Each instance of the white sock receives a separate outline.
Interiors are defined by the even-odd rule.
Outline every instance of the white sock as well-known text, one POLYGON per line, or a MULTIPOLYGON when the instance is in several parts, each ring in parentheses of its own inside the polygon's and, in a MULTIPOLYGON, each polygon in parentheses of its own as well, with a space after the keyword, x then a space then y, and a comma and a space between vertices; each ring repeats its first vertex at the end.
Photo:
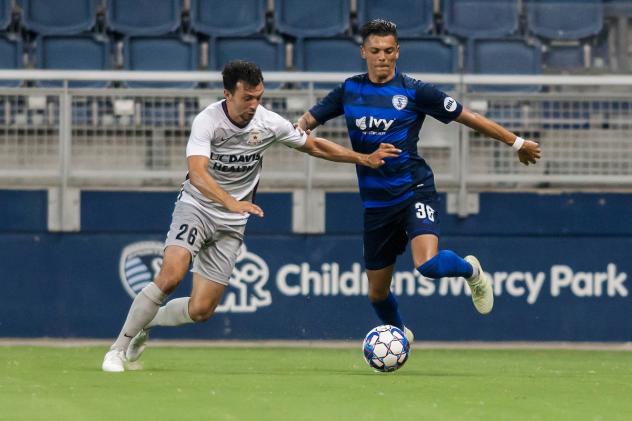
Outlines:
POLYGON ((165 306, 160 307, 156 315, 149 323, 146 327, 149 328, 156 326, 177 326, 185 324, 189 324, 194 322, 189 315, 188 306, 190 297, 181 297, 168 301, 165 306))
POLYGON ((153 319, 162 303, 164 302, 166 295, 158 288, 156 284, 152 282, 143 288, 133 301, 122 329, 118 337, 110 349, 126 350, 132 338, 153 319))

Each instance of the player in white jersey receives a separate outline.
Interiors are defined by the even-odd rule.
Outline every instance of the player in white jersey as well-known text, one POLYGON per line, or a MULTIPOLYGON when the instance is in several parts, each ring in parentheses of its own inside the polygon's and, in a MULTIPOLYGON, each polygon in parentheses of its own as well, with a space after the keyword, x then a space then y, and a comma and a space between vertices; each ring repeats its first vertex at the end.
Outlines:
POLYGON ((389 144, 384 144, 372 154, 358 153, 329 141, 295 129, 290 122, 260 105, 264 90, 262 73, 255 63, 235 61, 227 64, 222 71, 225 99, 210 105, 195 118, 186 151, 189 172, 173 212, 172 221, 165 244, 163 264, 156 278, 139 293, 134 300, 118 337, 105 356, 101 369, 108 372, 121 372, 125 370, 125 361, 136 361, 144 350, 149 328, 156 326, 174 326, 206 320, 211 317, 222 297, 243 241, 245 225, 250 214, 263 217, 263 210, 251 201, 261 174, 261 159, 264 151, 276 142, 320 158, 378 168, 384 164, 384 159, 397 157, 400 150, 389 144), (191 296, 174 299, 161 306, 169 294, 174 291, 189 268, 193 261, 193 285, 191 296))

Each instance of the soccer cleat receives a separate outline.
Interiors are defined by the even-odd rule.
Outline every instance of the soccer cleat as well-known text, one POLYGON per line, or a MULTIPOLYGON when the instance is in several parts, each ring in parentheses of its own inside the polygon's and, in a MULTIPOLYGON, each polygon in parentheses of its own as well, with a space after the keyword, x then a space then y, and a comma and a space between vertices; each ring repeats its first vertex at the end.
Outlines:
POLYGON ((478 270, 478 275, 472 279, 467 281, 470 288, 473 303, 478 312, 484 315, 490 313, 493 307, 494 298, 493 289, 491 282, 485 274, 477 258, 471 255, 464 257, 465 260, 478 270))
POLYGON ((102 364, 102 370, 106 372, 125 372, 125 359, 124 350, 112 349, 105 354, 104 360, 102 364))
POLYGON ((135 362, 140 358, 146 347, 146 343, 148 339, 149 335, 149 329, 142 329, 130 342, 125 354, 127 361, 131 362, 135 362))
POLYGON ((404 327, 403 332, 404 330, 404 334, 410 345, 411 343, 411 346, 414 340, 414 335, 412 331, 406 327, 404 327))

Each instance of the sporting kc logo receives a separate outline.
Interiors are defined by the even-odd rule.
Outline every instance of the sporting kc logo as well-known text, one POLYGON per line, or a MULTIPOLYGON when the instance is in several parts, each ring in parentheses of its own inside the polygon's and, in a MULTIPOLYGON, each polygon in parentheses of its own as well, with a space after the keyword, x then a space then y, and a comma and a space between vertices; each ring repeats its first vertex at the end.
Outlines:
MULTIPOLYGON (((250 313, 255 312, 258 308, 268 306, 272 303, 271 293, 265 287, 269 277, 269 268, 265 261, 257 255, 248 251, 244 245, 241 250, 229 280, 229 284, 222 302, 217 308, 216 312, 250 313)), ((133 243, 125 247, 121 254, 119 266, 120 280, 127 293, 133 298, 158 274, 163 260, 162 256, 164 244, 160 242, 148 241, 133 243)))
POLYGON ((119 266, 120 279, 123 286, 132 299, 149 283, 151 282, 158 273, 162 264, 162 254, 164 245, 162 242, 150 241, 131 243, 124 248, 121 254, 119 266))
POLYGON ((406 107, 408 103, 408 99, 406 96, 400 95, 394 95, 392 98, 392 105, 398 110, 402 110, 406 107))

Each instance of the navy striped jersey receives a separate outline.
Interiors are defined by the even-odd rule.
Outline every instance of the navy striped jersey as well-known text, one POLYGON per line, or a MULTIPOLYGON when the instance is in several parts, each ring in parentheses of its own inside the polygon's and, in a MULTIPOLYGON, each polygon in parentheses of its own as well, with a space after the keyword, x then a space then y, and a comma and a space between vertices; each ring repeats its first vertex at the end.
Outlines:
POLYGON ((396 71, 394 78, 390 81, 383 84, 376 84, 370 81, 367 74, 357 75, 347 79, 309 110, 313 117, 321 124, 344 113, 353 149, 361 153, 370 154, 378 148, 380 143, 390 143, 402 150, 398 158, 387 158, 385 165, 378 169, 357 165, 356 168, 361 197, 365 208, 384 207, 400 203, 411 197, 415 190, 434 191, 434 177, 431 169, 424 159, 418 154, 417 145, 420 129, 427 114, 445 123, 449 123, 458 117, 462 110, 462 105, 432 85, 412 78, 396 71))

